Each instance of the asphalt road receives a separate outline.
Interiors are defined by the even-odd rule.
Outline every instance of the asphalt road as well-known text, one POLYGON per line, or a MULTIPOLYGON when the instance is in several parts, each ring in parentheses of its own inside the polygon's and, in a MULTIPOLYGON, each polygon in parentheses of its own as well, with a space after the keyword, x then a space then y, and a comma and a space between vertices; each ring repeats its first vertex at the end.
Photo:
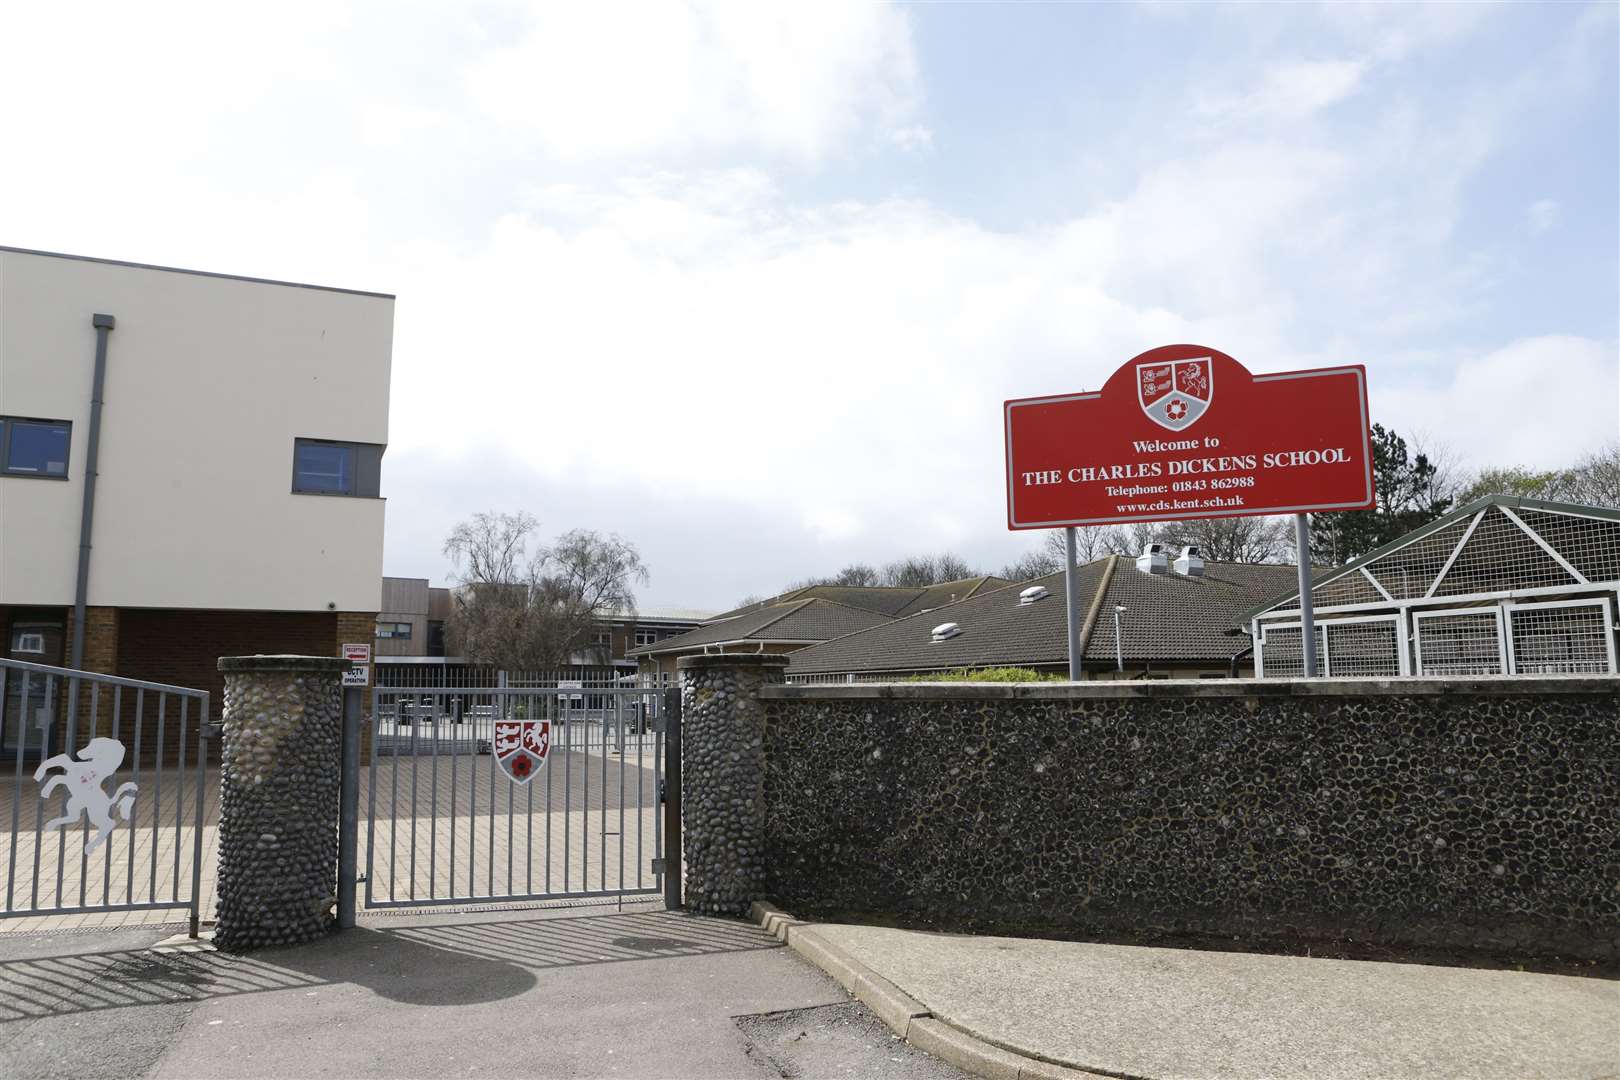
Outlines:
POLYGON ((210 952, 156 952, 150 947, 171 931, 153 928, 46 935, 0 934, 0 1075, 8 1077, 700 1077, 960 1077, 954 1069, 908 1048, 831 980, 749 924, 647 910, 617 913, 577 909, 380 918, 314 945, 232 957, 210 952))

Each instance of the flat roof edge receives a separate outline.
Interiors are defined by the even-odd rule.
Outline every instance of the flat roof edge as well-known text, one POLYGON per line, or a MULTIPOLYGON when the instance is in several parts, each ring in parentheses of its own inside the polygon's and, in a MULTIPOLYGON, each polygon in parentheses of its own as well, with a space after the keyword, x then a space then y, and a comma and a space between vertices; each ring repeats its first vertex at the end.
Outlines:
POLYGON ((0 252, 89 262, 130 268, 150 270, 237 281, 395 300, 396 294, 356 289, 185 268, 100 257, 32 249, 0 244, 0 252))

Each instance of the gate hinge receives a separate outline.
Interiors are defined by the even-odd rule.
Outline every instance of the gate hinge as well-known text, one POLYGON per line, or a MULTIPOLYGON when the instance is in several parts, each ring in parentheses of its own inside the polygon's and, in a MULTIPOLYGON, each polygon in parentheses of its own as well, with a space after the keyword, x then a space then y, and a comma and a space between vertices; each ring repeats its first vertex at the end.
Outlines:
POLYGON ((663 873, 665 868, 665 859, 660 857, 656 857, 651 860, 651 871, 654 873, 663 873))
POLYGON ((202 737, 206 739, 213 739, 222 737, 223 727, 223 722, 216 721, 203 726, 202 737))

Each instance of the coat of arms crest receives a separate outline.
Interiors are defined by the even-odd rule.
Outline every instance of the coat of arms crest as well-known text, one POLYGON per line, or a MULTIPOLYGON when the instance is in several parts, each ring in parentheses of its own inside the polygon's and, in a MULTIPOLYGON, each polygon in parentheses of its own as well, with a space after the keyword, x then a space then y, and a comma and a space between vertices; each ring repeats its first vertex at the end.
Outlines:
POLYGON ((551 745, 551 723, 546 720, 528 721, 497 721, 494 728, 493 754, 502 771, 514 782, 525 785, 545 766, 551 745))
POLYGON ((1187 359, 1139 364, 1136 369, 1139 401, 1144 413, 1156 423, 1172 431, 1184 430, 1200 418, 1210 406, 1213 390, 1213 365, 1211 356, 1187 359))

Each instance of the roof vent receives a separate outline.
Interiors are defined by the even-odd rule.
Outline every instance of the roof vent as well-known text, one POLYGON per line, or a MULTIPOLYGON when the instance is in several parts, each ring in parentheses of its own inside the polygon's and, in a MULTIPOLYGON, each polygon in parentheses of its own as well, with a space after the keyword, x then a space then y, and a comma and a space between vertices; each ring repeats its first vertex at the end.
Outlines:
POLYGON ((1046 597, 1050 594, 1044 586, 1035 585, 1022 590, 1019 595, 1019 605, 1028 605, 1046 597))
POLYGON ((1169 570, 1168 559, 1164 545, 1157 543, 1149 543, 1144 548, 1142 553, 1136 560, 1137 569, 1142 572, 1153 574, 1167 574, 1169 570))
POLYGON ((1175 560, 1173 566, 1175 573, 1188 577, 1203 577, 1205 566, 1204 561, 1197 546, 1188 545, 1183 547, 1180 554, 1175 560))
POLYGON ((935 627, 932 631, 931 638, 933 642, 941 642, 959 635, 962 631, 958 624, 954 622, 948 622, 935 627))

